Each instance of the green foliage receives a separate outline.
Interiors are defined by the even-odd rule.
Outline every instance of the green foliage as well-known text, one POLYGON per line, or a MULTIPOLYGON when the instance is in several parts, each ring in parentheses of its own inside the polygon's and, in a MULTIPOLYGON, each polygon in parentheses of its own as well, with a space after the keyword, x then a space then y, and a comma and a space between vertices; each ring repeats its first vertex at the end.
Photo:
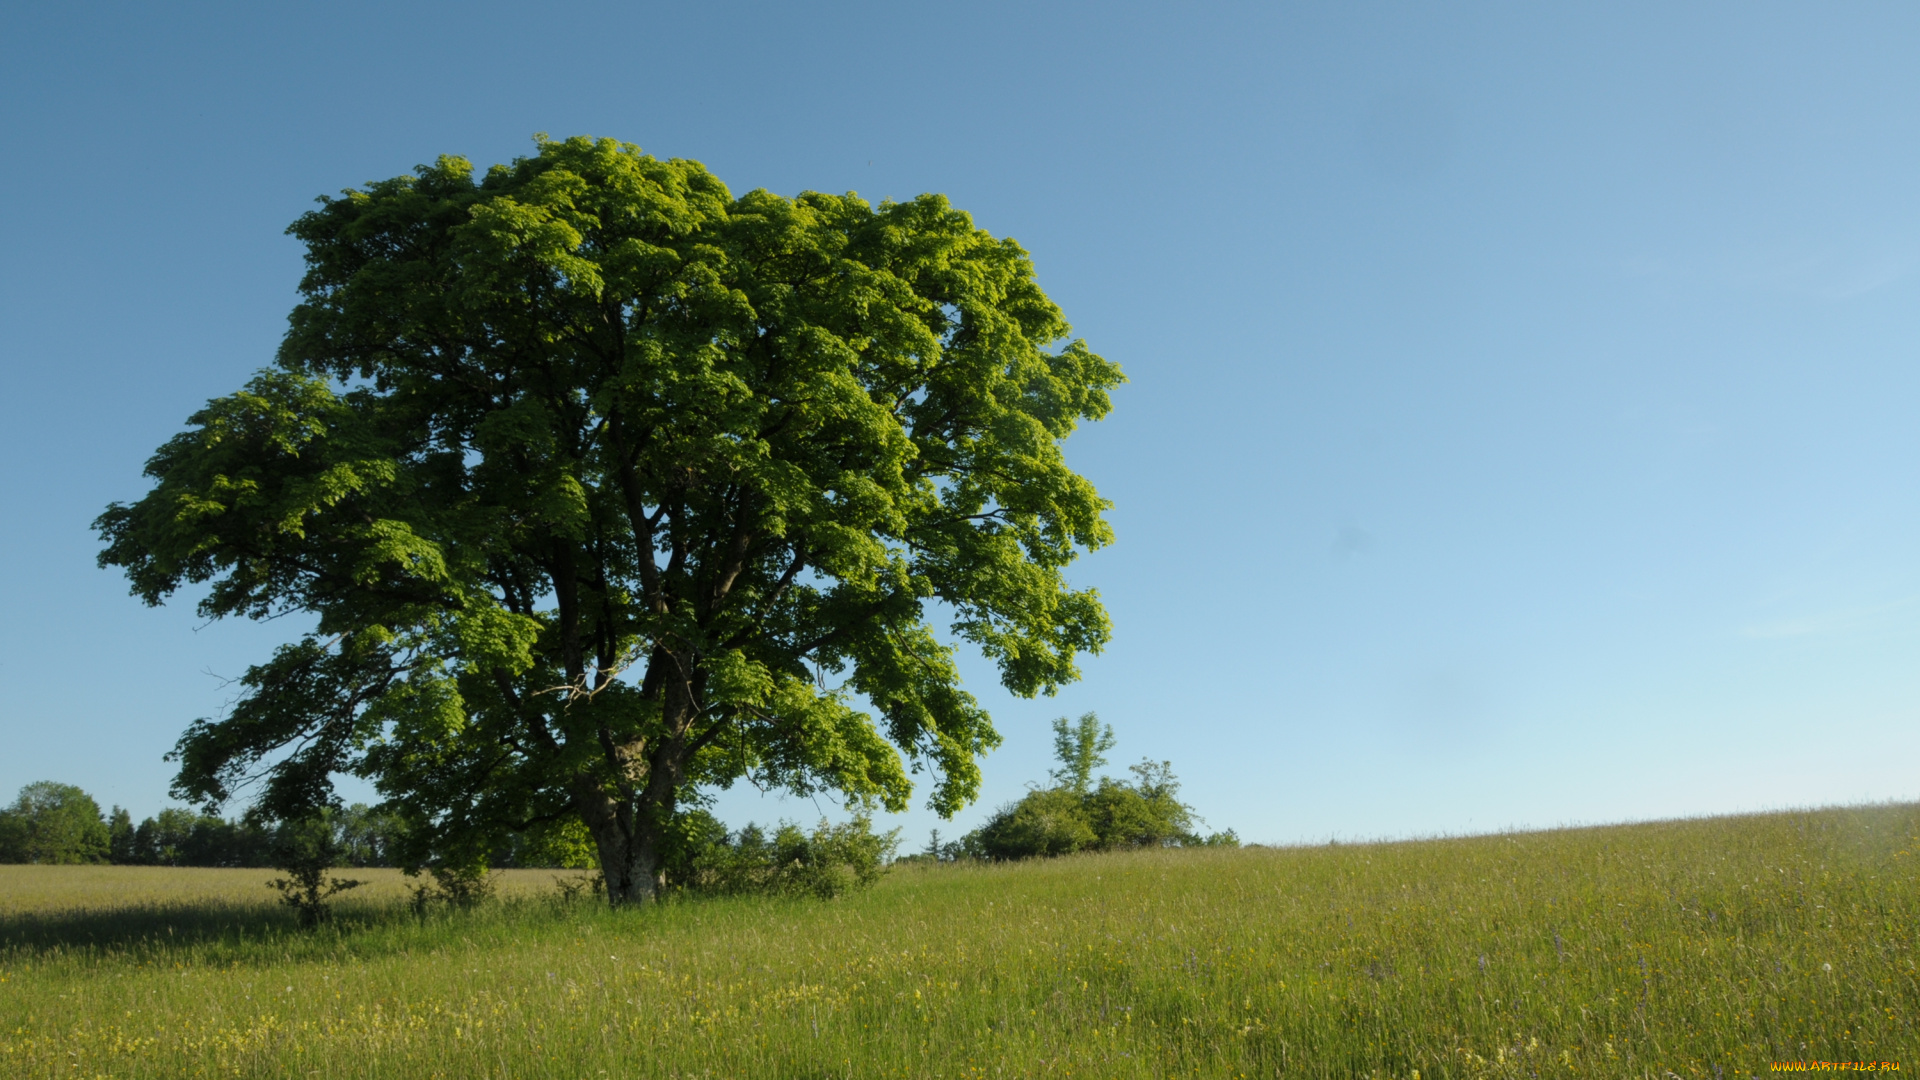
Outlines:
POLYGON ((281 892, 281 902, 297 911, 301 926, 311 928, 329 920, 331 914, 330 899, 340 893, 361 886, 361 881, 330 876, 329 871, 340 864, 345 854, 336 825, 329 814, 324 813, 305 818, 284 822, 275 830, 271 847, 272 864, 288 876, 269 881, 269 886, 281 892))
POLYGON ((503 845, 494 849, 487 860, 489 865, 501 868, 591 869, 597 865, 592 837, 578 819, 560 819, 536 824, 509 836, 503 845))
POLYGON ((139 861, 136 846, 137 833, 128 811, 115 804, 108 818, 109 850, 109 861, 117 865, 135 864, 139 861))
POLYGON ((837 826, 822 820, 810 834, 791 823, 782 822, 770 835, 752 823, 730 836, 724 831, 706 836, 704 845, 693 851, 685 887, 694 892, 727 895, 737 894, 806 895, 828 900, 879 881, 898 844, 898 829, 876 835, 869 817, 862 815, 837 826))
POLYGON ((0 811, 0 863, 32 863, 69 864, 106 862, 110 852, 110 832, 96 801, 79 787, 47 781, 24 785, 12 806, 0 811))
POLYGON ((661 862, 663 876, 667 887, 683 890, 698 889, 711 878, 710 869, 715 862, 728 860, 733 837, 723 822, 703 808, 696 807, 679 812, 666 829, 661 862))
MULTIPOLYGON (((110 861, 126 865, 220 867, 265 867, 273 862, 273 831, 247 818, 229 820, 210 814, 171 806, 135 826, 126 810, 115 806, 109 824, 110 861)), ((343 808, 328 808, 321 816, 333 830, 339 865, 355 867, 393 866, 403 824, 393 813, 360 803, 343 808)))
POLYGON ((18 817, 11 809, 0 810, 0 864, 25 863, 33 861, 29 856, 28 831, 27 822, 18 817))
POLYGON ((130 846, 131 861, 152 865, 181 866, 201 864, 192 856, 200 854, 207 845, 195 833, 199 831, 202 835, 225 824, 222 819, 177 808, 165 808, 155 817, 144 820, 134 831, 130 846))
POLYGON ((163 809, 156 817, 145 819, 136 828, 116 806, 114 862, 134 865, 258 867, 267 865, 270 860, 271 835, 258 825, 239 820, 229 821, 213 815, 176 808, 163 809))
POLYGON ((984 825, 961 840, 963 850, 978 857, 999 860, 1065 855, 1098 847, 1100 838, 1094 829, 1085 805, 1085 797, 1067 788, 1045 788, 1032 791, 1017 802, 1001 808, 984 825))
POLYGON ((497 889, 496 875, 482 863, 430 866, 424 871, 433 879, 431 884, 422 883, 411 890, 411 904, 416 914, 424 914, 432 907, 438 905, 453 908, 468 909, 493 898, 497 889))
POLYGON ((241 698, 223 719, 195 721, 176 747, 178 797, 215 804, 258 775, 260 813, 292 820, 330 803, 336 773, 370 778, 403 822, 403 864, 502 850, 550 821, 586 828, 615 902, 642 899, 666 878, 676 819, 702 792, 743 779, 801 794, 837 789, 859 805, 907 806, 917 770, 934 778, 928 803, 944 816, 968 804, 979 788, 978 757, 1000 740, 929 618, 946 610, 953 638, 983 650, 1015 694, 1049 693, 1079 676, 1075 658, 1106 643, 1109 624, 1095 592, 1070 588, 1063 570, 1081 552, 1110 542, 1105 500, 1064 462, 1060 444, 1080 422, 1104 417, 1121 372, 1075 339, 1017 243, 989 235, 937 194, 873 206, 853 195, 733 193, 695 161, 659 161, 622 142, 573 138, 481 174, 456 157, 324 201, 289 230, 306 247, 307 271, 276 368, 204 408, 147 463, 152 491, 99 517, 103 565, 120 567, 148 604, 198 584, 208 618, 305 612, 318 628, 245 673, 241 698))
MULTIPOLYGON (((1102 726, 1091 712, 1071 726, 1065 718, 1054 721, 1055 751, 1063 766, 1052 773, 1055 787, 1035 789, 1014 803, 1002 807, 979 828, 962 839, 957 851, 976 858, 1006 860, 1141 847, 1236 846, 1239 840, 1231 830, 1202 837, 1193 830, 1197 820, 1189 806, 1178 799, 1179 784, 1168 762, 1145 762, 1129 767, 1135 778, 1131 783, 1103 777, 1093 785, 1092 772, 1105 763, 1104 752, 1114 747, 1114 736, 1110 726, 1102 726)), ((933 851, 941 852, 936 835, 933 851)))
POLYGON ((400 815, 387 808, 357 803, 334 811, 327 817, 333 826, 340 853, 341 865, 352 867, 389 867, 398 865, 405 845, 405 823, 400 815))
POLYGON ((1084 804, 1102 849, 1124 847, 1183 846, 1201 842, 1193 830, 1195 822, 1191 808, 1177 799, 1179 787, 1168 762, 1144 761, 1128 768, 1136 777, 1130 784, 1104 778, 1084 804))
POLYGON ((1062 768, 1051 774, 1055 784, 1078 794, 1086 794, 1093 774, 1107 763, 1104 754, 1115 746, 1115 737, 1110 725, 1101 726, 1095 713, 1089 711, 1071 726, 1065 717, 1056 719, 1053 724, 1056 757, 1062 762, 1062 768))
MULTIPOLYGON (((243 818, 230 820, 173 806, 135 825, 126 810, 114 806, 109 825, 110 862, 126 865, 217 867, 265 867, 272 861, 273 832, 257 822, 243 818)), ((400 866, 408 848, 405 820, 389 808, 359 803, 325 809, 317 816, 333 829, 338 865, 355 868, 400 866)), ((587 868, 594 864, 591 838, 576 819, 540 823, 502 838, 498 846, 469 856, 493 867, 587 868)))

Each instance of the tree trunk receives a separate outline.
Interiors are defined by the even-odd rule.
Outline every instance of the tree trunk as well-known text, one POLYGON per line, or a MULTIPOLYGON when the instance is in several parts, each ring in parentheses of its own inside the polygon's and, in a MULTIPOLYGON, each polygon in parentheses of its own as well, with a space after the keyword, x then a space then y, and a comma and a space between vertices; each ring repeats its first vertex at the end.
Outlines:
POLYGON ((625 838, 610 850, 607 844, 601 843, 601 863, 611 905, 615 907, 642 904, 655 898, 657 887, 657 868, 656 845, 647 843, 642 837, 625 838))
POLYGON ((614 798, 588 781, 575 790, 575 803, 595 843, 611 906, 617 907, 654 900, 665 884, 665 839, 676 812, 678 766, 670 747, 656 753, 647 783, 630 802, 614 798))
POLYGON ((623 805, 596 789, 576 796, 583 819, 594 842, 610 905, 614 907, 645 903, 655 898, 661 885, 661 842, 663 838, 662 817, 657 813, 647 813, 646 809, 623 805))
MULTIPOLYGON (((688 731, 695 712, 692 683, 666 681, 663 706, 669 734, 642 753, 643 742, 627 747, 608 746, 608 758, 621 780, 617 785, 622 797, 612 796, 589 776, 580 778, 574 790, 574 803, 595 842, 610 904, 615 907, 644 903, 655 898, 664 887, 667 829, 674 821, 688 747, 688 731), (641 776, 645 778, 637 791, 630 785, 641 776)), ((675 666, 683 671, 693 667, 693 657, 680 658, 675 666)))

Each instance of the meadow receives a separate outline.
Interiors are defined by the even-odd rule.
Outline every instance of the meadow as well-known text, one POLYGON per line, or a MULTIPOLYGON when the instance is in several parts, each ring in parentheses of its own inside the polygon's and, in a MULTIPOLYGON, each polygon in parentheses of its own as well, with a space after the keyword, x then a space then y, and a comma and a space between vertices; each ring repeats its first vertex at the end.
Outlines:
POLYGON ((1766 1075, 1774 1061, 1892 1062, 1919 1071, 1920 805, 1890 805, 1426 841, 1277 849, 1158 850, 1014 864, 902 866, 871 890, 833 901, 738 898, 676 901, 625 913, 558 899, 550 872, 509 874, 494 903, 415 916, 392 871, 344 898, 332 925, 302 932, 261 884, 268 871, 0 866, 0 1075, 11 1077, 571 1077, 1724 1077, 1766 1075))

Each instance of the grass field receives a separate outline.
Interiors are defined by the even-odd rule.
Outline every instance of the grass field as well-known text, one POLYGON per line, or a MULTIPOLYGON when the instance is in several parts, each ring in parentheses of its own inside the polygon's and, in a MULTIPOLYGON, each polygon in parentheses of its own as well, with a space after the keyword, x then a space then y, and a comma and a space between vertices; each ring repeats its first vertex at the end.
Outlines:
POLYGON ((874 890, 838 901, 704 900, 620 913, 550 900, 552 874, 513 874, 500 901, 475 911, 413 916, 391 872, 344 902, 333 926, 301 933, 252 872, 0 866, 0 1074, 9 1077, 989 1077, 1715 1077, 1766 1075, 1773 1060, 1890 1061, 1920 1072, 1920 806, 1903 805, 1417 842, 1313 848, 1142 852, 1013 865, 901 868, 874 890))

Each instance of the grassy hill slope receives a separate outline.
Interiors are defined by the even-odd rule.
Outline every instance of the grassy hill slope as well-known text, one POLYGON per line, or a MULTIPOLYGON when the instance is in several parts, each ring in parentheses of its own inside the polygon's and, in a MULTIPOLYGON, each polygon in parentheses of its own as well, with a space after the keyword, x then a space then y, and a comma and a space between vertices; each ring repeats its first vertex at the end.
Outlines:
POLYGON ((700 900, 624 914, 535 898, 546 876, 521 874, 509 899, 473 912, 414 918, 399 904, 397 885, 345 905, 335 926, 303 934, 271 906, 259 872, 0 867, 0 1075, 11 1077, 880 1077, 884 1076, 1717 1077, 1765 1075, 1775 1060, 1892 1061, 1919 1071, 1920 806, 1900 805, 1417 842, 1314 848, 1142 852, 1011 865, 903 868, 869 892, 838 901, 700 900))

